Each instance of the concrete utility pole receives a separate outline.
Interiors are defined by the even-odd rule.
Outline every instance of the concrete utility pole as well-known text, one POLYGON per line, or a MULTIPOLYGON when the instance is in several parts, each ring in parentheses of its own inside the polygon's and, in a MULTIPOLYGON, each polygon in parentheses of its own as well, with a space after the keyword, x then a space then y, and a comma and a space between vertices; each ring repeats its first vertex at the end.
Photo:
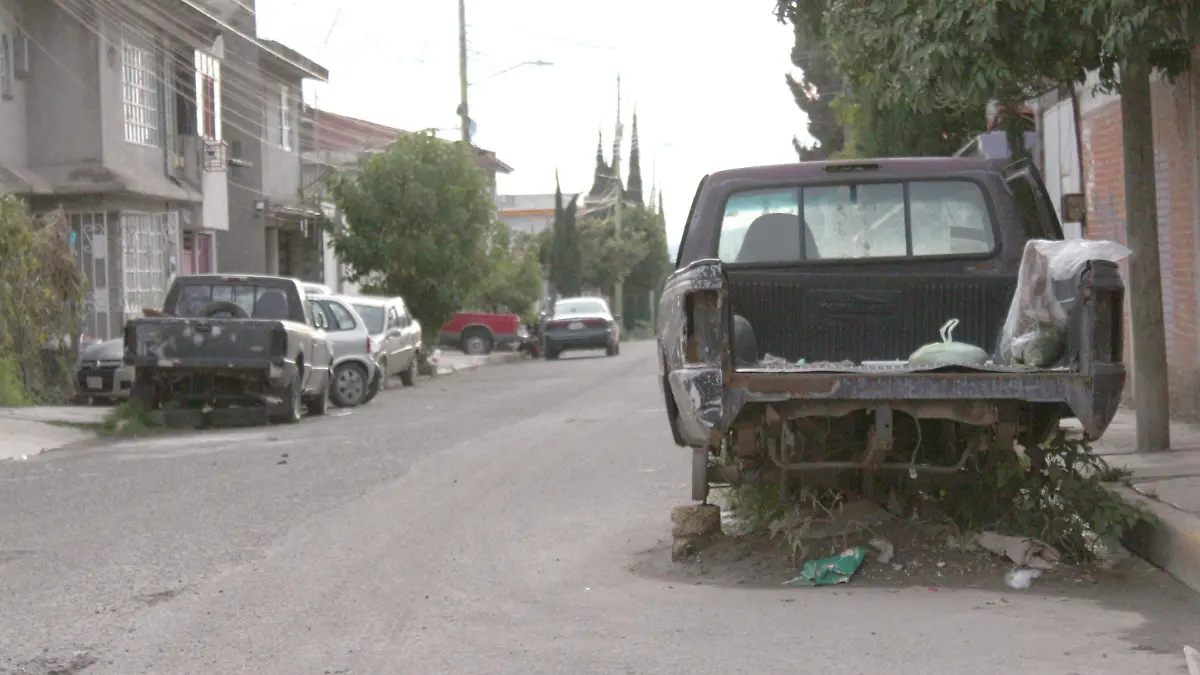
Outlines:
POLYGON ((1122 63, 1122 82, 1121 103, 1124 158, 1125 198, 1127 239, 1133 254, 1130 261, 1131 321, 1136 419, 1137 449, 1141 452, 1170 450, 1168 373, 1160 265, 1151 99, 1151 71, 1148 54, 1136 51, 1122 63))
POLYGON ((470 134, 470 121, 468 105, 467 49, 467 44, 465 14, 465 0, 458 0, 459 30, 459 68, 460 102, 459 111, 462 140, 470 146, 471 141, 470 134))
MULTIPOLYGON (((620 238, 622 229, 623 195, 624 190, 620 167, 620 149, 623 136, 623 128, 620 115, 620 75, 617 75, 617 111, 616 134, 614 145, 613 172, 616 183, 616 196, 614 225, 616 238, 620 238)), ((614 287, 614 314, 620 317, 623 313, 623 280, 619 278, 614 287)))

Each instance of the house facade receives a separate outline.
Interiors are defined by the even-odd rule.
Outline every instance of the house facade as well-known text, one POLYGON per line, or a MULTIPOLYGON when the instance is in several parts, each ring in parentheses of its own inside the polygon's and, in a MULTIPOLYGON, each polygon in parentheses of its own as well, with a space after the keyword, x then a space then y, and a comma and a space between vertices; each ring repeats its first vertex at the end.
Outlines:
MULTIPOLYGON (((1163 306, 1170 371, 1169 384, 1172 415, 1185 419, 1200 419, 1200 338, 1197 321, 1200 310, 1200 279, 1195 272, 1200 253, 1200 49, 1193 53, 1193 68, 1174 83, 1156 77, 1152 84, 1154 151, 1163 306)), ((1044 150, 1039 158, 1048 188, 1059 209, 1059 195, 1083 191, 1086 197, 1086 217, 1084 223, 1066 223, 1064 229, 1088 238, 1111 240, 1126 244, 1124 161, 1120 96, 1095 91, 1098 80, 1094 73, 1078 90, 1080 124, 1076 127, 1071 99, 1043 99, 1038 106, 1038 124, 1044 150)), ((1134 366, 1132 344, 1138 337, 1129 324, 1129 304, 1137 301, 1136 294, 1130 291, 1126 305, 1125 360, 1134 366)), ((1133 398, 1133 378, 1126 386, 1126 398, 1133 398)))
POLYGON ((221 271, 281 275, 316 281, 321 280, 322 250, 318 229, 319 209, 304 202, 301 169, 301 134, 302 92, 305 81, 328 81, 328 70, 280 42, 257 38, 255 3, 241 0, 224 11, 226 47, 233 67, 228 72, 222 98, 226 114, 221 128, 228 147, 228 215, 231 227, 217 238, 221 271))
POLYGON ((103 339, 119 335, 126 317, 161 304, 169 279, 183 269, 183 238, 208 237, 229 228, 223 145, 219 134, 220 102, 216 89, 223 52, 220 26, 186 2, 45 3, 32 0, 0 0, 0 189, 24 197, 35 212, 61 211, 71 224, 71 242, 79 265, 87 280, 85 333, 103 339))
MULTIPOLYGON (((533 235, 551 229, 554 222, 556 194, 498 195, 497 200, 500 220, 513 232, 521 232, 533 235)), ((562 194, 564 205, 581 195, 575 194, 562 194)))

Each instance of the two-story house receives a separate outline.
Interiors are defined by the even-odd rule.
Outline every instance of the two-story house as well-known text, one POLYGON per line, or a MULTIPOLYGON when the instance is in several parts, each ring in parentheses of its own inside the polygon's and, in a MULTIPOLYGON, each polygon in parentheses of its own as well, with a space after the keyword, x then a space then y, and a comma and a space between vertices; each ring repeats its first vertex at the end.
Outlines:
POLYGON ((25 197, 35 212, 62 211, 71 224, 73 249, 88 283, 85 333, 103 338, 118 335, 126 316, 160 304, 171 276, 187 268, 182 256, 183 233, 200 238, 228 228, 224 149, 220 137, 220 25, 184 0, 107 0, 101 3, 74 1, 0 0, 0 189, 25 197))
POLYGON ((228 148, 228 219, 231 226, 216 237, 216 259, 220 272, 283 274, 308 279, 319 273, 321 247, 316 245, 319 210, 305 205, 302 196, 299 126, 303 85, 306 80, 328 81, 328 70, 279 42, 260 39, 257 32, 257 14, 254 0, 187 0, 201 4, 222 23, 227 65, 220 94, 222 103, 221 135, 228 148))

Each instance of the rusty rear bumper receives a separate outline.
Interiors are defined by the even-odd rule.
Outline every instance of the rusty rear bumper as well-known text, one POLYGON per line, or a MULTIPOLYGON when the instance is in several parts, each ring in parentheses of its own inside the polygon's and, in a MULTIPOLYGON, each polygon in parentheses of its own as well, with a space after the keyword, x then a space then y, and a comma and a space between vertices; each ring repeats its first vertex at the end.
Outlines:
POLYGON ((757 403, 811 402, 817 403, 850 402, 860 407, 870 407, 872 403, 957 401, 985 403, 1014 402, 1065 404, 1078 419, 1090 438, 1099 439, 1116 414, 1127 373, 1122 364, 1097 364, 1089 374, 1060 371, 1036 372, 890 372, 868 373, 735 371, 727 374, 717 367, 687 367, 669 372, 668 379, 679 412, 678 423, 680 435, 687 445, 696 447, 711 446, 727 431, 745 406, 757 403))

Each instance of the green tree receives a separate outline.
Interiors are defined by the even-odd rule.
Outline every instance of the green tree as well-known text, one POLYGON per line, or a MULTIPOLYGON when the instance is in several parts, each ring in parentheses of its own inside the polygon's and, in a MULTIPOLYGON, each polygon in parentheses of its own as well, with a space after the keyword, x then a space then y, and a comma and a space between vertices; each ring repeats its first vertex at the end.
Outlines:
POLYGON ((633 239, 640 244, 638 253, 640 257, 631 267, 624 281, 624 321, 627 326, 634 326, 638 320, 649 320, 652 312, 649 302, 649 294, 660 290, 662 284, 671 268, 668 250, 665 221, 656 207, 631 208, 623 222, 624 232, 633 233, 633 239))
POLYGON ((427 131, 402 135, 387 151, 361 159, 357 176, 341 172, 330 180, 331 193, 347 221, 346 228, 329 228, 335 251, 349 269, 349 280, 373 282, 378 292, 401 295, 427 331, 436 330, 476 294, 488 272, 489 252, 488 235, 492 233, 495 209, 485 175, 476 164, 474 154, 462 143, 445 142, 427 131))
POLYGON ((581 249, 588 252, 582 267, 582 282, 584 287, 596 288, 610 294, 615 284, 626 279, 633 268, 642 257, 645 245, 644 233, 624 226, 621 235, 617 238, 614 219, 585 219, 579 230, 581 249))
POLYGON ((793 64, 804 72, 801 81, 787 75, 787 83, 797 104, 808 116, 808 132, 816 141, 816 145, 806 146, 792 139, 801 161, 855 157, 934 156, 951 155, 970 140, 971 135, 984 129, 984 107, 971 105, 940 108, 915 117, 907 105, 885 100, 869 91, 855 86, 838 65, 837 46, 830 38, 826 18, 828 3, 823 0, 777 0, 776 16, 780 21, 791 24, 796 35, 791 57, 793 64))
POLYGON ((477 304, 495 311, 500 309, 519 314, 528 321, 541 295, 542 287, 542 272, 540 258, 539 243, 534 236, 527 233, 511 233, 505 225, 497 224, 491 239, 491 249, 489 253, 488 274, 481 286, 477 304))
POLYGON ((626 200, 639 206, 643 205, 643 186, 640 168, 640 153, 638 135, 637 113, 635 109, 632 118, 631 148, 630 152, 627 185, 624 193, 626 200))
POLYGON ((582 275, 583 262, 580 235, 576 222, 577 198, 573 197, 568 205, 563 209, 561 189, 556 180, 556 210, 552 236, 550 260, 550 280, 556 293, 561 296, 575 296, 581 292, 583 282, 582 275))
POLYGON ((994 99, 1010 106, 1044 92, 1083 83, 1088 70, 1098 69, 1102 88, 1121 91, 1125 181, 1126 228, 1131 249, 1130 274, 1132 322, 1139 332, 1134 348, 1139 450, 1159 450, 1169 448, 1168 386, 1159 253, 1150 75, 1157 68, 1170 80, 1190 65, 1198 9, 1194 0, 1008 0, 986 3, 968 0, 844 0, 830 5, 824 17, 827 44, 835 45, 838 64, 857 90, 870 92, 886 104, 905 104, 917 117, 936 110, 973 105, 979 107, 994 99))

